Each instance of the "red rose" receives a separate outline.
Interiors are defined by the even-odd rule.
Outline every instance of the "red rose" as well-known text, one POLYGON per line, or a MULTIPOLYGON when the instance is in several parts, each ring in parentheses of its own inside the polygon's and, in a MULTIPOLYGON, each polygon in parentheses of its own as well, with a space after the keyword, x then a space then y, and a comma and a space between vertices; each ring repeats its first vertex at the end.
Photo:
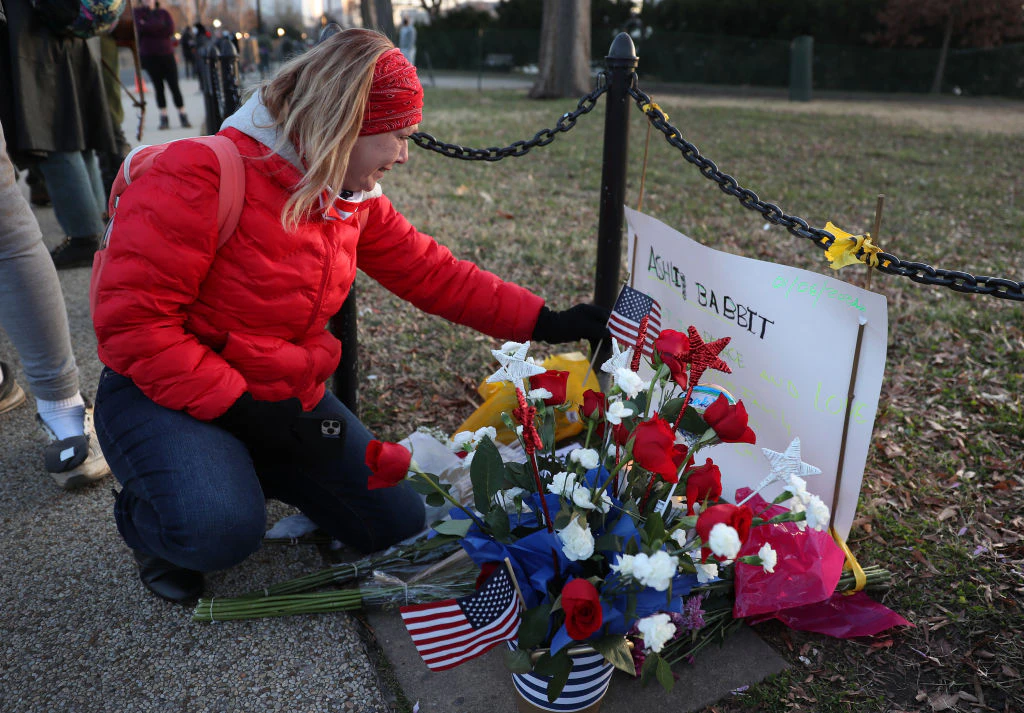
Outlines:
POLYGON ((720 394, 716 401, 706 409, 703 415, 703 419, 715 432, 722 442, 731 443, 740 442, 754 444, 756 440, 756 435, 748 426, 748 415, 741 400, 734 405, 730 405, 724 394, 720 394))
POLYGON ((564 403, 566 399, 566 393, 567 383, 569 375, 569 371, 548 370, 541 374, 529 377, 531 389, 545 389, 552 393, 552 396, 543 400, 545 404, 551 406, 560 405, 564 403))
POLYGON ((633 451, 634 460, 646 470, 661 475, 666 481, 674 483, 678 481, 677 468, 673 460, 675 440, 673 429, 668 422, 656 415, 649 420, 640 424, 636 427, 633 451))
POLYGON ((482 586, 498 567, 503 566, 502 563, 493 561, 481 563, 481 569, 474 583, 474 588, 478 589, 482 586))
POLYGON ((605 394, 589 389, 583 393, 583 404, 579 411, 584 418, 595 420, 601 418, 605 413, 607 406, 607 400, 605 394))
POLYGON ((366 464, 373 473, 368 480, 367 487, 371 490, 392 487, 404 480, 408 472, 411 461, 411 454, 409 450, 399 444, 391 443, 384 443, 377 440, 371 440, 367 447, 365 460, 366 464))
POLYGON ((603 619, 603 614, 597 589, 587 579, 575 578, 564 586, 561 597, 561 605, 566 617, 565 623, 567 632, 573 640, 584 640, 597 631, 601 626, 603 619))
POLYGON ((703 502, 710 500, 717 500, 722 495, 721 472, 709 457, 705 464, 690 471, 686 483, 686 493, 688 510, 687 514, 692 516, 694 503, 703 502))
POLYGON ((686 371, 690 350, 690 340, 687 335, 675 330, 667 329, 662 331, 654 342, 654 349, 658 354, 662 362, 668 366, 673 380, 683 388, 687 388, 687 380, 686 371))
MULTIPOLYGON (((696 529, 699 536, 705 544, 709 541, 710 532, 716 524, 723 523, 734 528, 738 533, 741 543, 745 543, 748 537, 753 517, 753 511, 746 505, 740 506, 726 503, 712 506, 701 512, 697 519, 696 529)), ((706 546, 702 548, 702 559, 706 559, 711 550, 706 546)))
POLYGON ((627 444, 632 432, 625 424, 617 424, 612 426, 612 441, 617 445, 621 447, 627 444))

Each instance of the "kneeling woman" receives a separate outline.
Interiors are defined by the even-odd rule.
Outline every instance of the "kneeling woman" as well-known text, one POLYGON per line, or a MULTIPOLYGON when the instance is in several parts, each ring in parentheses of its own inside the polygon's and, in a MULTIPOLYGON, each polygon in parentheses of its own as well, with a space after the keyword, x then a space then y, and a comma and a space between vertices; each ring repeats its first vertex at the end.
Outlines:
POLYGON ((372 434, 324 387, 339 362, 342 345, 324 328, 350 292, 357 268, 420 309, 501 339, 559 342, 602 338, 607 311, 587 304, 552 313, 537 296, 453 256, 430 237, 417 231, 381 193, 378 182, 385 172, 408 161, 408 139, 421 120, 423 92, 414 69, 383 35, 365 30, 347 30, 330 38, 288 63, 221 127, 244 160, 245 201, 234 235, 218 246, 217 223, 219 163, 211 148, 192 141, 175 142, 122 194, 97 287, 94 320, 103 370, 96 399, 96 431, 112 471, 121 484, 115 508, 117 527, 136 557, 142 582, 157 595, 173 601, 188 601, 202 594, 202 573, 234 566, 259 548, 266 527, 265 498, 275 498, 297 507, 330 535, 364 552, 379 550, 423 529, 424 513, 420 498, 408 487, 368 491, 364 456, 372 434), (344 421, 345 439, 322 437, 322 419, 344 421))

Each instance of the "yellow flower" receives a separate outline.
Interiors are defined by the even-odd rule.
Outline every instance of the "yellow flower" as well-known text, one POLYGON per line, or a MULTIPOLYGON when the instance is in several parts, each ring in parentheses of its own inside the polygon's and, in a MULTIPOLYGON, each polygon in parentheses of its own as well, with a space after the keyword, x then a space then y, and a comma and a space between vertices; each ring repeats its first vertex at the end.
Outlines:
POLYGON ((871 243, 870 233, 863 235, 853 235, 840 229, 829 221, 824 229, 835 237, 833 244, 826 250, 825 257, 830 261, 830 265, 833 269, 838 270, 848 265, 860 263, 865 263, 877 268, 878 262, 877 254, 883 249, 871 243))
POLYGON ((661 112, 663 116, 664 121, 669 121, 669 116, 658 104, 653 102, 642 104, 641 109, 645 114, 649 114, 652 110, 656 110, 661 112))

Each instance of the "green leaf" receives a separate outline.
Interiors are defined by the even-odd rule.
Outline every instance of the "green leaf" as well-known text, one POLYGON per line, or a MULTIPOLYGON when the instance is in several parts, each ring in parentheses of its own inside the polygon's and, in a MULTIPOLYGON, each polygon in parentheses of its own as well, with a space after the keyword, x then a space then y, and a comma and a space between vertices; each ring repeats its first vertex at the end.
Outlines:
POLYGON ((659 548, 666 538, 665 526, 661 514, 653 511, 647 518, 644 527, 644 536, 645 544, 654 549, 659 548))
POLYGON ((465 536, 473 522, 467 518, 460 520, 443 520, 433 527, 436 532, 447 535, 453 535, 457 537, 461 537, 465 536))
POLYGON ((554 450, 555 438, 555 420, 551 408, 546 408, 542 422, 538 430, 542 443, 541 451, 545 452, 551 452, 554 450))
POLYGON ((683 404, 683 397, 676 397, 671 399, 663 406, 659 412, 659 414, 662 418, 670 423, 673 423, 678 415, 679 411, 683 404))
POLYGON ((510 528, 508 514, 501 508, 494 508, 487 513, 485 517, 485 522, 490 529, 493 537, 499 541, 508 541, 510 537, 510 528))
POLYGON ((671 691, 674 685, 674 678, 672 674, 671 667, 659 654, 652 655, 657 659, 656 677, 659 682, 666 691, 671 691))
POLYGON ((707 424, 698 412, 691 406, 687 406, 679 426, 680 430, 690 433, 698 434, 702 434, 709 429, 707 424))
POLYGON ((602 552, 609 551, 614 553, 618 553, 622 551, 622 537, 609 532, 607 532, 595 538, 594 552, 602 552))
POLYGON ((660 657, 654 653, 646 657, 641 667, 640 678, 642 685, 646 685, 656 673, 657 667, 657 662, 660 657))
POLYGON ((450 492, 450 485, 441 482, 437 476, 429 473, 417 473, 414 477, 407 479, 413 489, 418 493, 426 495, 437 493, 437 488, 433 487, 435 485, 445 492, 450 492))
POLYGON ((425 500, 427 505, 434 507, 441 507, 447 502, 443 496, 435 491, 432 491, 427 494, 425 500))
POLYGON ((505 653, 505 662, 506 666, 511 672, 522 674, 529 673, 533 667, 530 655, 528 651, 522 648, 511 650, 506 648, 505 653))
POLYGON ((492 509, 494 496, 502 487, 505 482, 505 467, 499 452, 489 437, 484 437, 477 446, 470 469, 471 482, 473 486, 475 505, 477 510, 482 513, 487 513, 492 509))
POLYGON ((607 635, 589 643, 600 653, 617 668, 632 676, 637 676, 628 641, 624 635, 607 635))
POLYGON ((505 466, 506 477, 512 485, 522 488, 528 492, 533 492, 537 488, 533 478, 531 467, 524 463, 506 463, 505 466))
POLYGON ((572 669, 572 661, 565 647, 557 654, 553 656, 547 653, 541 656, 534 665, 534 671, 540 675, 546 675, 551 677, 548 685, 547 696, 549 702, 556 700, 560 695, 567 681, 572 669))
POLYGON ((570 524, 574 512, 570 509, 562 508, 555 516, 553 525, 556 530, 562 530, 570 524))
POLYGON ((545 602, 540 605, 528 610, 523 613, 518 634, 518 642, 521 649, 531 649, 540 645, 547 637, 550 614, 550 605, 545 602))

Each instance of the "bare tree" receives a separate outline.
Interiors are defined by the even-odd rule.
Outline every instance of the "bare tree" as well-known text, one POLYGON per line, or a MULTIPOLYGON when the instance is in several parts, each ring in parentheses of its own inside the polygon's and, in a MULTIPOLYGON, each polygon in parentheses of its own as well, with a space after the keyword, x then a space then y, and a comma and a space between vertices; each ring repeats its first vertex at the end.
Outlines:
POLYGON ((937 94, 941 88, 949 49, 954 40, 961 46, 980 47, 993 47, 1024 37, 1024 19, 1019 0, 890 0, 878 17, 884 29, 879 38, 883 44, 891 46, 939 46, 940 51, 931 91, 937 94))
POLYGON ((378 30, 395 41, 396 37, 391 0, 363 0, 360 4, 361 18, 365 28, 378 30))
POLYGON ((590 91, 591 19, 591 0, 544 0, 539 61, 539 75, 528 95, 533 98, 556 98, 582 95, 590 91))
POLYGON ((432 21, 440 17, 444 0, 420 0, 420 4, 427 13, 432 21))

